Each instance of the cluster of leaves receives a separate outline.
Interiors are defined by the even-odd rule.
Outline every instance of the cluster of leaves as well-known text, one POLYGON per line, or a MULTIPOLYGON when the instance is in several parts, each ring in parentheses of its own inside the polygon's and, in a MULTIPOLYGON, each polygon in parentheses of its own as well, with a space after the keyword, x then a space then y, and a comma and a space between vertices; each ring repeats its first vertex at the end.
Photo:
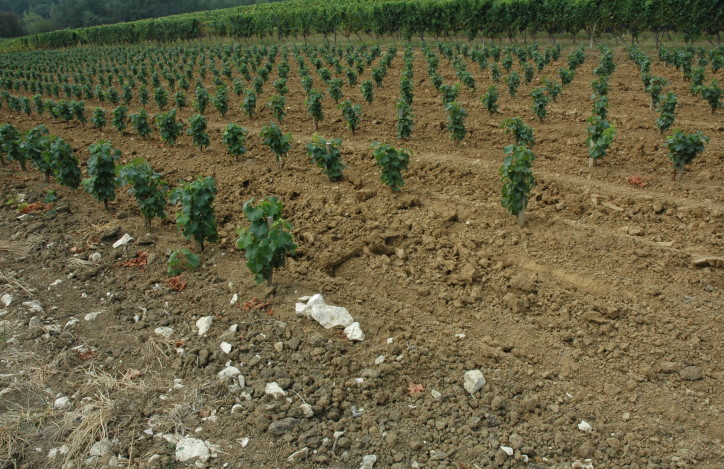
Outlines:
POLYGON ((167 262, 167 273, 168 277, 175 277, 186 271, 194 270, 200 266, 201 262, 199 256, 185 248, 181 248, 172 252, 167 262))
POLYGON ((599 160, 605 156, 609 147, 612 143, 616 135, 616 129, 614 125, 610 123, 599 115, 593 115, 587 120, 588 124, 587 131, 588 136, 586 142, 589 149, 589 157, 592 162, 599 160))
POLYGON ((188 135, 192 136, 193 144, 198 147, 201 152, 203 148, 209 146, 210 140, 206 131, 207 127, 207 120, 203 115, 195 114, 189 118, 189 126, 186 132, 188 135))
MULTIPOLYGON (((527 205, 529 191, 535 186, 535 181, 532 170, 532 164, 534 157, 532 150, 522 145, 508 145, 504 150, 506 156, 499 171, 503 185, 501 191, 501 200, 502 206, 506 208, 511 215, 518 215, 523 213, 527 205)), ((522 225, 523 220, 519 219, 522 225)))
POLYGON ((184 126, 182 121, 176 119, 176 108, 164 113, 157 114, 155 117, 156 124, 159 130, 161 141, 170 145, 174 145, 176 141, 182 134, 184 126))
POLYGON ((247 218, 251 222, 251 226, 239 229, 238 233, 239 237, 236 244, 237 248, 244 251, 247 262, 247 266, 254 275, 256 283, 267 282, 272 285, 274 269, 284 266, 287 257, 294 255, 297 247, 293 240, 291 232, 292 228, 291 224, 282 218, 283 206, 276 197, 269 197, 256 204, 253 199, 244 203, 243 211, 247 218))
POLYGON ((272 122, 271 122, 260 130, 260 136, 263 140, 263 144, 269 147, 274 154, 277 162, 280 168, 283 166, 283 159, 290 150, 290 143, 292 139, 292 134, 288 133, 284 134, 279 126, 272 122))
POLYGON ((685 165, 690 164, 698 155, 704 151, 705 144, 709 142, 709 138, 699 131, 690 134, 686 134, 680 130, 676 130, 665 142, 668 153, 668 157, 672 162, 677 173, 677 179, 680 180, 683 175, 685 165))
POLYGON ((360 119, 361 121, 362 109, 359 104, 352 104, 351 100, 346 100, 341 103, 340 108, 342 112, 343 117, 352 133, 354 135, 359 125, 360 119))
POLYGON ((216 219, 213 204, 216 192, 216 183, 214 178, 210 177, 200 178, 171 190, 169 201, 173 204, 181 204, 181 208, 176 215, 177 225, 186 239, 194 239, 203 252, 206 241, 215 242, 218 238, 216 219))
POLYGON ((485 94, 481 97, 481 101, 485 106, 488 111, 491 115, 499 112, 497 105, 497 101, 499 96, 497 88, 495 85, 490 85, 487 90, 485 94))
POLYGON ((150 227, 153 218, 166 219, 165 209, 167 204, 166 195, 168 188, 167 184, 162 178, 161 174, 154 172, 148 163, 143 158, 138 158, 119 168, 117 183, 122 186, 129 185, 128 193, 134 196, 144 219, 146 227, 150 227))
POLYGON ((519 117, 504 119, 501 126, 505 129, 505 134, 513 134, 516 141, 515 145, 531 148, 535 145, 535 141, 532 128, 524 123, 519 117))
POLYGON ((396 126, 398 139, 407 140, 411 135, 414 122, 414 115, 410 106, 406 101, 399 99, 396 104, 397 112, 397 119, 396 126))
POLYGON ((86 191, 99 202, 103 202, 105 208, 109 209, 109 201, 115 200, 116 194, 116 163, 121 154, 120 150, 113 148, 109 142, 102 140, 89 146, 90 156, 87 163, 87 172, 89 177, 82 182, 86 191))
POLYGON ((383 144, 378 142, 374 142, 371 147, 373 151, 373 155, 375 159, 376 165, 380 167, 381 171, 380 180, 394 192, 398 192, 404 184, 404 181, 401 172, 408 168, 410 155, 409 151, 404 149, 398 150, 388 144, 383 144))
POLYGON ((447 114, 447 129, 451 136, 451 138, 457 145, 466 137, 465 119, 467 116, 467 112, 458 102, 454 101, 446 104, 444 107, 447 114))
POLYGON ((306 146, 307 153, 314 164, 321 168, 323 173, 326 174, 330 181, 335 182, 341 180, 344 166, 341 160, 341 155, 340 151, 341 139, 337 139, 327 140, 315 133, 312 142, 306 146))
POLYGON ((246 141, 248 133, 246 129, 235 123, 229 123, 226 127, 221 141, 227 146, 227 150, 230 155, 234 156, 235 159, 247 152, 246 141))
POLYGON ((536 88, 532 90, 531 95, 533 98, 533 104, 532 109, 534 113, 539 119, 542 123, 547 114, 547 106, 550 99, 543 88, 536 88))

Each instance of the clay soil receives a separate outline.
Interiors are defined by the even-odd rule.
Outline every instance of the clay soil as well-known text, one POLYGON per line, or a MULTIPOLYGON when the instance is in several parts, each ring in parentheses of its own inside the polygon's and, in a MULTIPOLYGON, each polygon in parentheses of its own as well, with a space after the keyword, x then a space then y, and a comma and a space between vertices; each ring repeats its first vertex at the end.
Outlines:
MULTIPOLYGON (((69 142, 85 162, 88 145, 104 138, 123 151, 123 163, 142 156, 171 183, 208 175, 217 179, 216 211, 221 239, 201 253, 202 268, 182 275, 187 289, 176 293, 166 283, 166 261, 169 250, 193 246, 182 238, 170 220, 145 229, 133 199, 122 190, 108 212, 86 194, 74 194, 36 172, 0 168, 0 292, 14 297, 0 319, 0 467, 184 467, 162 434, 188 435, 216 446, 205 467, 359 467, 364 455, 374 454, 381 468, 590 467, 715 468, 724 461, 724 348, 722 320, 724 281, 722 266, 692 264, 699 256, 722 256, 724 244, 724 137, 721 112, 712 115, 703 99, 691 95, 680 73, 655 59, 651 72, 669 78, 680 102, 675 127, 702 131, 712 139, 678 184, 671 181, 671 166, 635 67, 622 50, 616 50, 617 68, 610 79, 610 118, 620 134, 601 164, 589 169, 585 142, 591 82, 599 54, 593 51, 541 123, 532 116, 529 93, 544 75, 554 78, 569 50, 512 99, 500 84, 500 115, 488 115, 478 98, 491 82, 490 75, 468 61, 479 91, 462 91, 460 101, 468 111, 468 137, 456 147, 445 129, 445 112, 427 76, 425 59, 417 49, 415 65, 414 133, 407 143, 395 139, 395 110, 402 60, 400 51, 372 105, 365 105, 361 129, 352 137, 328 96, 319 132, 327 138, 343 137, 344 181, 332 184, 310 162, 303 149, 313 133, 293 59, 283 129, 294 134, 292 150, 280 171, 257 133, 271 118, 267 108, 251 121, 241 113, 236 95, 226 118, 208 110, 212 145, 200 153, 186 136, 174 147, 160 145, 157 132, 148 139, 51 121, 47 116, 21 116, 0 109, 1 118, 23 131, 42 123, 69 142), (236 229, 247 223, 240 209, 245 200, 278 195, 299 246, 298 255, 276 274, 272 307, 248 307, 252 298, 265 299, 270 289, 256 284, 235 247, 236 229), (499 173, 503 147, 513 142, 500 128, 501 119, 517 115, 533 126, 536 138, 534 171, 536 179, 524 228, 501 207, 499 173), (359 344, 294 313, 296 298, 321 292, 328 303, 347 307, 367 335, 359 344), (381 184, 369 147, 373 140, 404 146, 414 151, 401 193, 394 194, 381 184), (220 144, 223 127, 234 120, 250 130, 249 153, 235 162, 220 144), (42 202, 50 189, 58 195, 54 205, 18 220, 17 201, 42 202), (462 388, 464 372, 480 368, 488 383, 472 396, 462 388), (238 367, 246 379, 243 391, 216 376, 227 364, 238 367), (111 452, 87 461, 91 445, 105 437, 111 441, 111 452), (195 323, 203 315, 216 318, 209 333, 199 337, 195 323), (265 396, 265 384, 275 381, 287 392, 286 399, 265 396), (120 266, 141 251, 149 253, 146 266, 120 266), (126 232, 135 238, 129 245, 113 250, 110 245, 126 232), (49 450, 66 444, 69 452, 48 459, 49 450), (59 396, 70 397, 69 408, 53 407, 59 396), (155 333, 157 327, 173 327, 169 339, 155 333), (305 418, 299 405, 310 403, 314 416, 305 418), (646 187, 629 184, 630 176, 642 177, 646 187), (228 355, 219 348, 223 340, 233 347, 228 355), (31 311, 28 301, 37 301, 44 310, 31 311), (577 428, 583 420, 592 426, 590 433, 577 428)), ((456 80, 452 66, 443 58, 439 67, 447 84, 456 80)), ((362 104, 361 91, 345 86, 345 94, 362 104)), ((258 102, 261 109, 271 93, 272 76, 258 102)))

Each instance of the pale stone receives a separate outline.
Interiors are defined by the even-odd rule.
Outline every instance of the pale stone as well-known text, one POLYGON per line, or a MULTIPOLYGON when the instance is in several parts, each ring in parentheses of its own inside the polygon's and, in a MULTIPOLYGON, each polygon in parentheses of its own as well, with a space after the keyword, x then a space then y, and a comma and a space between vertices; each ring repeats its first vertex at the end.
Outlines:
POLYGON ((313 305, 310 316, 326 329, 328 329, 339 326, 347 327, 351 325, 354 321, 346 308, 326 305, 313 305))
POLYGON ((343 330, 347 338, 351 341, 362 341, 365 339, 365 335, 361 329, 359 322, 355 322, 350 325, 343 330))
POLYGON ((114 243, 113 244, 113 248, 117 248, 127 244, 133 240, 133 238, 127 233, 126 233, 119 239, 114 243))
POLYGON ((240 375, 241 371, 237 368, 233 366, 229 366, 221 370, 218 374, 218 376, 222 379, 232 378, 240 375))
POLYGON ((207 316, 201 318, 196 321, 196 326, 198 329, 198 336, 202 336, 208 332, 213 322, 213 316, 207 316))
POLYGON ((485 385, 486 381, 481 371, 479 370, 470 370, 465 373, 464 378, 464 388, 468 393, 473 394, 479 390, 485 385))
POLYGON ((286 396, 286 392, 275 382, 272 382, 265 385, 265 394, 272 396, 273 398, 277 398, 286 396))
POLYGON ((175 456, 178 461, 185 462, 195 461, 204 462, 208 461, 210 456, 209 449, 206 443, 202 440, 194 438, 181 438, 176 444, 175 456))
POLYGON ((173 335, 174 329, 170 327, 158 327, 154 329, 154 333, 168 339, 173 335))

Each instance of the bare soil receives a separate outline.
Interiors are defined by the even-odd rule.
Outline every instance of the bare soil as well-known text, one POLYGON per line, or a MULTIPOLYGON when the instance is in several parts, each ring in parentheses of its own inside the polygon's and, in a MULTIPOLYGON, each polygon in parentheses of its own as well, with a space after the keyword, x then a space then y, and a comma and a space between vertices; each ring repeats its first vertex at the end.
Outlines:
MULTIPOLYGON (((712 115, 703 99, 691 96, 680 73, 655 60, 651 72, 669 78, 680 102, 675 127, 703 131, 712 140, 677 185, 671 179, 671 165, 634 65, 620 49, 610 84, 610 116, 619 134, 602 164, 589 169, 585 142, 591 82, 599 54, 592 53, 542 122, 533 119, 528 93, 541 76, 512 98, 500 84, 500 115, 490 116, 477 98, 492 80, 469 61, 479 91, 462 91, 460 100, 469 112, 467 138, 457 147, 448 137, 442 105, 427 77, 425 58, 416 51, 414 109, 416 120, 412 139, 402 144, 414 151, 401 193, 394 194, 382 185, 368 146, 375 140, 396 145, 395 110, 402 59, 400 51, 372 106, 365 105, 361 129, 352 137, 328 96, 319 132, 327 138, 343 137, 344 181, 331 184, 310 162, 303 149, 313 133, 293 60, 283 130, 293 132, 295 143, 282 171, 257 135, 270 118, 267 108, 252 120, 242 115, 236 95, 226 118, 208 110, 212 147, 200 153, 186 136, 174 147, 160 145, 157 133, 147 139, 0 111, 3 120, 25 130, 42 123, 69 142, 85 162, 88 145, 104 137, 123 152, 123 162, 142 156, 171 183, 200 176, 215 176, 219 189, 215 205, 222 239, 202 253, 202 268, 182 275, 188 286, 180 293, 166 285, 167 252, 192 245, 182 239, 171 221, 145 229, 133 199, 122 190, 108 212, 86 194, 73 194, 36 172, 0 167, 0 293, 15 297, 0 317, 0 467, 184 467, 162 434, 189 435, 217 445, 206 467, 359 467, 364 455, 377 455, 377 467, 475 468, 496 467, 671 467, 716 468, 724 458, 724 344, 722 340, 723 266, 692 264, 701 256, 722 256, 724 243, 724 129, 721 113, 712 115), (268 288, 254 283, 242 253, 234 249, 236 229, 247 224, 240 209, 244 201, 276 194, 283 202, 300 250, 276 275, 272 309, 241 308, 252 298, 265 298, 268 288), (518 114, 535 129, 535 187, 522 229, 500 204, 498 171, 504 146, 513 142, 500 128, 500 120, 518 114), (366 341, 352 344, 341 334, 294 314, 297 297, 321 292, 329 303, 347 307, 366 333, 366 341), (221 145, 222 127, 233 120, 250 130, 249 153, 235 162, 221 145), (51 208, 19 218, 17 201, 42 202, 50 189, 59 197, 51 208), (488 383, 474 396, 462 389, 464 372, 480 368, 488 383), (228 363, 238 367, 246 379, 241 391, 216 376, 228 363), (107 436, 113 451, 86 463, 91 445, 107 436), (194 322, 205 315, 216 318, 209 333, 199 337, 194 322), (287 391, 287 398, 264 396, 265 384, 274 381, 287 391), (150 253, 146 267, 123 267, 140 251, 150 253), (135 241, 115 250, 110 245, 127 232, 135 241), (50 459, 48 452, 65 444, 70 451, 50 459), (308 455, 292 462, 286 458, 306 446, 308 455), (68 395, 70 407, 54 408, 55 399, 68 395), (315 415, 307 419, 298 406, 309 402, 315 415), (155 333, 157 327, 174 328, 169 339, 155 333), (627 182, 631 175, 644 179, 646 188, 627 182), (222 340, 233 345, 228 355, 219 348, 222 340), (592 425, 591 433, 577 428, 582 420, 592 425), (43 312, 22 304, 35 300, 43 312)), ((546 68, 542 74, 554 78, 568 51, 546 68)), ((441 58, 446 84, 456 80, 452 66, 441 58)), ((346 86, 344 92, 362 104, 360 90, 346 86)))

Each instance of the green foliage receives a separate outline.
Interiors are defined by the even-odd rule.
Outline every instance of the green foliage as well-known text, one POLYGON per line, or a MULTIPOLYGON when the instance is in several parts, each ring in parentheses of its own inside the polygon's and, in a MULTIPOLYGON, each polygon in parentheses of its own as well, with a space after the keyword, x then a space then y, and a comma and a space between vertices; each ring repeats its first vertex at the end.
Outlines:
POLYGON ((364 80, 361 84, 361 89, 363 97, 368 104, 372 103, 374 99, 373 86, 374 88, 373 82, 369 80, 364 80))
POLYGON ((74 190, 80 185, 82 177, 78 159, 68 144, 61 138, 57 136, 51 136, 49 145, 44 152, 43 157, 49 164, 55 177, 59 184, 74 190))
POLYGON ((159 110, 163 110, 168 104, 168 95, 165 89, 161 86, 154 88, 154 100, 159 110))
POLYGON ((607 96, 609 87, 608 80, 608 76, 603 76, 596 80, 592 81, 591 84, 594 93, 603 96, 607 96))
POLYGON ((257 98, 256 94, 253 90, 249 89, 250 90, 246 90, 244 99, 242 103, 242 108, 243 110, 249 118, 253 118, 256 112, 256 108, 257 98))
POLYGON ((20 144, 20 135, 16 128, 11 124, 0 125, 0 156, 3 166, 5 163, 4 157, 6 154, 8 161, 18 161, 21 170, 25 170, 25 163, 27 156, 22 150, 20 144))
POLYGON ((593 97, 592 95, 593 105, 592 114, 599 116, 603 119, 606 119, 608 111, 608 95, 599 95, 594 93, 593 97))
POLYGON ((712 80, 708 86, 700 86, 698 89, 698 93, 709 103, 711 110, 712 114, 714 114, 718 108, 722 107, 721 97, 722 95, 722 91, 716 79, 712 79, 712 80))
POLYGON ((216 183, 213 177, 199 178, 171 191, 169 200, 173 204, 181 204, 181 208, 176 215, 177 225, 186 239, 195 239, 203 252, 205 241, 215 242, 218 238, 215 215, 213 204, 216 192, 216 183))
POLYGON ((174 93, 173 98, 174 106, 180 109, 182 109, 187 106, 187 97, 183 90, 178 90, 174 93))
POLYGON ((481 101, 486 107, 486 108, 491 115, 499 112, 497 105, 497 101, 499 96, 498 91, 496 85, 490 85, 487 90, 485 94, 481 97, 481 101))
POLYGON ((672 126, 675 119, 677 102, 678 102, 676 94, 672 92, 668 92, 659 101, 660 115, 656 122, 661 135, 672 126))
MULTIPOLYGON (((47 182, 52 171, 49 161, 45 160, 43 154, 47 150, 49 145, 48 130, 44 125, 39 125, 25 132, 20 144, 21 151, 24 152, 37 170, 45 174, 46 182, 47 182)), ((0 131, 0 136, 3 134, 0 131)))
POLYGON ((174 277, 179 275, 186 271, 194 270, 201 266, 201 262, 199 256, 193 253, 189 249, 183 248, 172 252, 167 262, 167 277, 174 277))
POLYGON ((329 80, 328 85, 328 89, 330 96, 334 101, 336 105, 343 97, 342 87, 344 83, 342 79, 337 78, 329 80))
POLYGON ((558 96, 562 91, 562 84, 560 83, 554 82, 545 77, 544 76, 542 80, 545 87, 547 94, 551 100, 556 101, 558 96))
POLYGON ((203 115, 195 114, 189 118, 189 126, 186 132, 187 135, 192 136, 194 145, 198 147, 201 152, 202 150, 210 144, 210 140, 206 131, 207 127, 207 120, 203 115))
POLYGON ((350 100, 346 100, 341 103, 340 108, 342 112, 343 117, 352 133, 354 135, 359 125, 361 119, 362 111, 361 105, 357 104, 353 105, 350 100))
POLYGON ((309 92, 308 96, 305 101, 305 104, 307 108, 307 113, 311 116, 313 120, 314 130, 317 131, 319 122, 323 121, 323 106, 322 102, 324 94, 315 90, 309 92))
POLYGON ((464 123, 467 116, 467 112, 458 102, 454 101, 453 102, 445 104, 444 108, 447 113, 447 129, 450 134, 453 141, 458 144, 465 138, 466 132, 465 124, 464 123))
POLYGON ((69 101, 61 100, 56 103, 54 110, 55 115, 63 120, 68 124, 73 117, 73 111, 69 101))
POLYGON ((263 127, 260 132, 260 136, 263 140, 263 144, 269 147, 274 154, 277 162, 280 168, 283 166, 283 157, 290 151, 290 143, 292 139, 292 133, 283 134, 281 128, 271 121, 269 124, 263 127))
POLYGON ((533 104, 532 108, 533 112, 539 119, 541 122, 546 117, 547 113, 547 106, 549 102, 549 98, 546 94, 543 88, 536 88, 532 90, 531 95, 533 99, 533 104))
POLYGON ((217 86, 215 95, 212 100, 214 106, 219 113, 224 117, 228 111, 229 107, 228 89, 226 85, 222 84, 217 86))
POLYGON ((286 115, 285 110, 286 101, 285 96, 279 95, 272 95, 269 102, 267 104, 271 111, 273 117, 281 124, 283 120, 286 115))
POLYGON ((251 222, 251 226, 239 229, 238 233, 239 237, 236 244, 237 248, 245 251, 247 266, 254 275, 256 283, 268 282, 271 286, 273 277, 273 270, 284 266, 286 258, 294 255, 297 247, 291 233, 292 225, 282 218, 283 206, 276 197, 269 197, 255 205, 254 199, 244 202, 243 211, 247 218, 251 222))
POLYGON ((573 80, 575 76, 575 70, 573 69, 559 68, 559 76, 561 80, 563 86, 570 84, 573 80))
POLYGON ((409 151, 404 149, 398 150, 388 144, 382 144, 378 142, 374 142, 371 147, 376 164, 381 170, 380 179, 385 184, 394 192, 398 192, 404 183, 401 171, 408 169, 409 160, 410 156, 409 151))
POLYGON ((100 202, 102 201, 107 210, 109 201, 115 200, 116 194, 116 162, 120 157, 121 151, 113 148, 109 142, 102 140, 89 146, 90 157, 87 162, 87 172, 89 177, 83 181, 84 189, 94 198, 100 202))
POLYGON ((308 96, 311 91, 313 86, 313 79, 308 73, 304 73, 301 77, 301 84, 302 88, 307 94, 308 96))
POLYGON ((159 173, 154 172, 146 161, 141 158, 138 158, 120 168, 117 181, 119 185, 130 185, 128 193, 134 196, 138 204, 141 213, 144 218, 146 227, 150 227, 152 218, 166 219, 165 208, 167 203, 165 195, 168 186, 159 173))
POLYGON ((409 138, 412 132, 414 121, 414 115, 410 106, 406 101, 399 99, 396 104, 397 112, 397 120, 396 124, 397 136, 400 139, 405 140, 409 138))
POLYGON ((585 50, 583 46, 581 46, 570 53, 567 60, 568 66, 570 70, 574 71, 581 65, 585 62, 585 50))
POLYGON ((161 141, 170 145, 174 145, 176 141, 182 134, 184 126, 182 121, 176 119, 176 114, 177 110, 175 108, 167 112, 155 115, 156 124, 159 130, 161 141))
POLYGON ((704 151, 705 144, 709 142, 709 138, 699 131, 687 135, 680 130, 676 130, 665 142, 666 147, 669 152, 667 156, 672 162, 680 177, 683 172, 685 165, 690 164, 698 155, 704 151))
POLYGON ((152 129, 148 121, 149 117, 145 109, 141 109, 137 114, 131 114, 129 117, 131 124, 138 134, 140 136, 145 139, 149 135, 152 133, 152 129))
POLYGON ((514 118, 509 118, 502 121, 501 127, 505 129, 505 134, 513 134, 516 141, 516 145, 531 148, 535 145, 535 141, 532 128, 524 123, 519 117, 512 117, 514 118))
POLYGON ((587 119, 588 124, 587 131, 588 136, 586 142, 589 149, 589 158, 594 161, 601 159, 606 155, 608 148, 613 141, 616 135, 616 127, 598 115, 594 115, 587 119))
POLYGON ((490 68, 491 76, 491 80, 492 78, 493 82, 498 83, 501 81, 501 73, 500 68, 496 65, 498 64, 493 64, 490 68))
POLYGON ((195 94, 196 98, 193 104, 194 109, 200 114, 204 114, 210 100, 208 92, 206 88, 200 83, 196 85, 195 94))
POLYGON ((87 121, 85 113, 85 101, 73 101, 70 103, 74 118, 84 126, 87 121))
POLYGON ((524 211, 527 205, 528 195, 530 191, 535 185, 535 181, 532 170, 532 164, 534 157, 532 151, 524 146, 508 145, 504 150, 506 156, 499 171, 503 185, 501 191, 501 202, 503 207, 507 209, 510 214, 517 215, 524 211))
POLYGON ((94 128, 102 129, 106 125, 107 121, 106 113, 104 109, 99 107, 96 107, 93 112, 91 122, 94 128))
POLYGON ((229 123, 226 127, 221 141, 227 146, 227 152, 236 159, 247 151, 246 144, 246 140, 248 133, 246 129, 235 123, 229 123))
POLYGON ((459 95, 460 87, 460 83, 456 83, 452 85, 448 85, 442 84, 439 90, 441 94, 443 105, 447 104, 451 102, 456 101, 459 95))
POLYGON ((330 181, 335 182, 341 180, 344 167, 341 158, 340 147, 342 140, 338 139, 327 140, 315 133, 313 137, 312 142, 306 145, 307 153, 312 160, 314 164, 321 168, 323 173, 327 175, 330 181))
POLYGON ((508 74, 506 78, 506 82, 510 96, 515 97, 517 93, 518 86, 520 85, 520 76, 517 72, 513 71, 508 74))
POLYGON ((658 106, 660 98, 663 92, 664 87, 669 84, 668 80, 658 76, 651 76, 646 92, 650 95, 651 99, 650 108, 653 109, 658 106))
POLYGON ((128 114, 128 108, 124 105, 120 105, 114 109, 112 123, 117 130, 123 135, 124 130, 127 128, 128 114))
POLYGON ((273 82, 273 86, 276 92, 280 95, 284 96, 288 93, 287 80, 281 78, 273 82))

